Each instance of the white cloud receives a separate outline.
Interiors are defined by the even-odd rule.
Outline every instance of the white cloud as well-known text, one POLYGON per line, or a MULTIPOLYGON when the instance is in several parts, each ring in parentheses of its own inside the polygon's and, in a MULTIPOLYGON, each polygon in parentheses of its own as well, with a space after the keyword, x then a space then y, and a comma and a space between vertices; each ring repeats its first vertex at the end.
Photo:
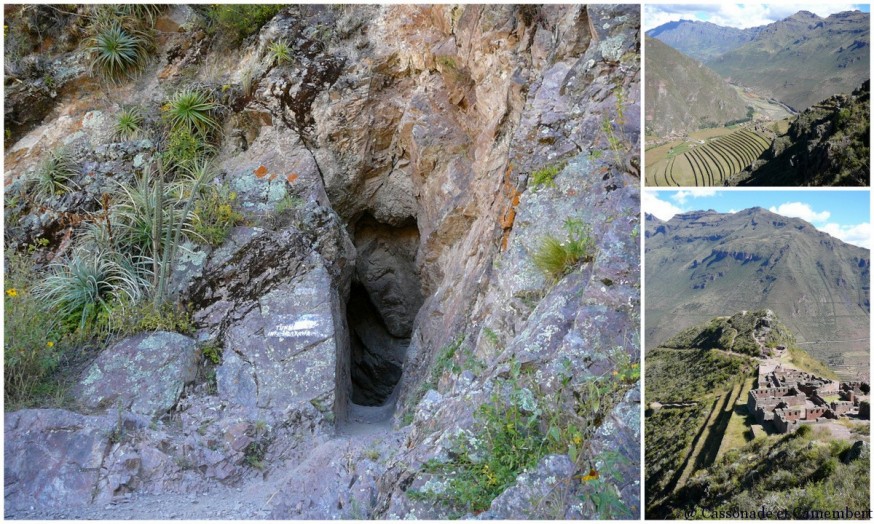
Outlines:
POLYGON ((681 205, 685 205, 687 198, 712 197, 717 195, 717 190, 712 188, 690 188, 692 189, 677 191, 671 198, 681 205))
POLYGON ((871 228, 870 223, 865 222, 857 225, 842 225, 834 223, 828 223, 818 229, 826 233, 847 243, 868 249, 871 247, 871 228))
POLYGON ((786 18, 802 10, 810 11, 823 18, 838 12, 856 10, 858 3, 830 2, 808 3, 751 4, 714 4, 648 5, 644 6, 644 30, 646 31, 670 21, 687 20, 705 20, 719 25, 740 28, 746 28, 766 25, 786 18))
POLYGON ((768 209, 773 213, 789 217, 800 218, 810 223, 822 222, 826 221, 832 214, 828 211, 816 212, 811 208, 809 204, 801 202, 788 202, 775 207, 773 206, 768 209))
POLYGON ((660 199, 658 193, 653 191, 644 191, 642 194, 642 207, 644 212, 651 214, 663 221, 667 221, 677 214, 685 212, 683 210, 668 201, 660 199))

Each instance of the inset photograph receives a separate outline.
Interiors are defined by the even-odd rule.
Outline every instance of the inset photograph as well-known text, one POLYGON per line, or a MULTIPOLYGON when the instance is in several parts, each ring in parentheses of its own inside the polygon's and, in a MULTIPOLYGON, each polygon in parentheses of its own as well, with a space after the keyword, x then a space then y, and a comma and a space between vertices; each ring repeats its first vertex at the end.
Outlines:
POLYGON ((723 4, 701 5, 648 5, 644 7, 645 51, 645 182, 647 186, 864 186, 870 185, 869 145, 870 111, 870 5, 821 2, 815 5, 723 4))
POLYGON ((704 189, 687 191, 646 191, 642 203, 646 216, 645 241, 645 518, 758 519, 869 518, 869 441, 870 208, 868 191, 741 191, 704 189))

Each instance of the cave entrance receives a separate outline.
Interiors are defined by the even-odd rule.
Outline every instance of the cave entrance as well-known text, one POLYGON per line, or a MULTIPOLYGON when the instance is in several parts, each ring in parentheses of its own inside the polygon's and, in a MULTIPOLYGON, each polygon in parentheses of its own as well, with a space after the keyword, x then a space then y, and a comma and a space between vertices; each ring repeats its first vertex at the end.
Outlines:
POLYGON ((393 393, 399 382, 416 315, 423 302, 419 273, 415 261, 419 240, 419 233, 415 223, 390 225, 378 222, 367 214, 355 224, 354 241, 358 255, 346 311, 350 340, 351 403, 361 406, 382 406, 394 401, 393 393))

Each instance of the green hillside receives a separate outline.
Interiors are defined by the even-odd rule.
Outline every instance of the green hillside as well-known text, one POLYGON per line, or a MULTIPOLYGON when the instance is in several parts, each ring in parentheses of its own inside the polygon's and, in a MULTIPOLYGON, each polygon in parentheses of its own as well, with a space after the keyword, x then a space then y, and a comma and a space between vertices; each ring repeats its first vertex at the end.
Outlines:
POLYGON ((785 133, 776 136, 769 149, 765 151, 752 167, 730 179, 728 184, 735 185, 765 186, 782 185, 810 185, 814 186, 837 185, 867 186, 870 182, 870 82, 866 81, 851 94, 835 95, 807 109, 794 119, 785 133))
POLYGON ((661 136, 683 134, 706 127, 718 127, 730 122, 746 119, 748 115, 747 105, 732 87, 706 66, 653 38, 646 38, 646 112, 645 119, 646 133, 661 136))
POLYGON ((808 426, 791 435, 766 435, 766 430, 760 426, 753 427, 745 407, 747 391, 753 386, 759 360, 737 353, 739 349, 789 345, 788 359, 794 366, 822 376, 835 376, 826 366, 795 346, 792 334, 771 311, 762 310, 716 318, 680 332, 646 355, 646 431, 645 444, 646 518, 688 518, 686 512, 697 511, 697 518, 713 518, 712 512, 759 509, 763 505, 770 510, 787 509, 801 512, 813 509, 863 509, 868 496, 868 455, 867 442, 867 424, 852 423, 848 439, 837 441, 823 427, 811 432, 808 426), (853 478, 864 486, 853 490, 853 478))
MULTIPOLYGON (((656 507, 648 508, 646 516, 650 518, 688 518, 688 513, 694 511, 698 514, 691 518, 708 518, 716 511, 728 515, 742 510, 751 511, 764 507, 774 514, 769 518, 776 519, 776 511, 787 511, 795 518, 817 518, 817 512, 850 510, 860 512, 868 509, 870 488, 870 452, 868 444, 860 440, 855 443, 831 440, 819 440, 817 433, 806 426, 796 432, 778 437, 757 438, 738 449, 729 451, 710 467, 697 473, 687 484, 656 507)), ((843 516, 831 515, 832 519, 844 520, 843 516)), ((827 517, 820 513, 819 518, 827 517)))
POLYGON ((869 77, 870 43, 870 15, 858 11, 838 13, 823 19, 808 11, 801 11, 791 17, 763 27, 751 42, 707 61, 706 65, 730 82, 759 89, 799 111, 837 93, 849 93, 869 77))
POLYGON ((680 20, 666 23, 646 32, 647 37, 655 38, 686 55, 700 61, 704 61, 720 56, 749 42, 754 39, 760 28, 741 29, 732 27, 724 27, 709 22, 693 20, 680 20))

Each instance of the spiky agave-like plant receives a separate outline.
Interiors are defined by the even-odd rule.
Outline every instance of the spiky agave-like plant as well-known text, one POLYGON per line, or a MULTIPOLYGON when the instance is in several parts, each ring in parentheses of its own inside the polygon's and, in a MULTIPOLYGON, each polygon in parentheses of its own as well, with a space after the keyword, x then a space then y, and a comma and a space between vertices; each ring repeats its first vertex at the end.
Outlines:
POLYGON ((118 140, 128 140, 133 139, 140 135, 145 118, 142 109, 138 106, 133 106, 124 109, 119 113, 114 130, 114 137, 118 140))
POLYGON ((90 63, 92 72, 113 83, 117 83, 136 74, 144 68, 147 61, 151 44, 147 35, 141 32, 125 28, 118 22, 111 22, 106 25, 97 27, 94 36, 89 39, 87 50, 91 57, 90 63))
POLYGON ((28 187, 32 188, 33 196, 39 200, 46 200, 52 196, 71 191, 72 186, 78 187, 72 180, 78 173, 78 167, 68 152, 62 149, 57 149, 50 152, 41 162, 36 170, 30 177, 28 181, 28 187))
POLYGON ((172 129, 183 128, 192 133, 196 133, 205 138, 210 132, 219 130, 218 121, 213 117, 213 113, 218 106, 208 94, 198 89, 187 88, 175 93, 165 106, 166 116, 172 129))
POLYGON ((64 322, 76 323, 81 330, 102 311, 111 309, 113 301, 118 298, 135 302, 141 299, 149 283, 135 270, 134 263, 110 251, 97 251, 86 253, 80 250, 75 252, 69 261, 51 264, 49 275, 34 288, 34 296, 38 298, 48 310, 55 311, 64 322))

